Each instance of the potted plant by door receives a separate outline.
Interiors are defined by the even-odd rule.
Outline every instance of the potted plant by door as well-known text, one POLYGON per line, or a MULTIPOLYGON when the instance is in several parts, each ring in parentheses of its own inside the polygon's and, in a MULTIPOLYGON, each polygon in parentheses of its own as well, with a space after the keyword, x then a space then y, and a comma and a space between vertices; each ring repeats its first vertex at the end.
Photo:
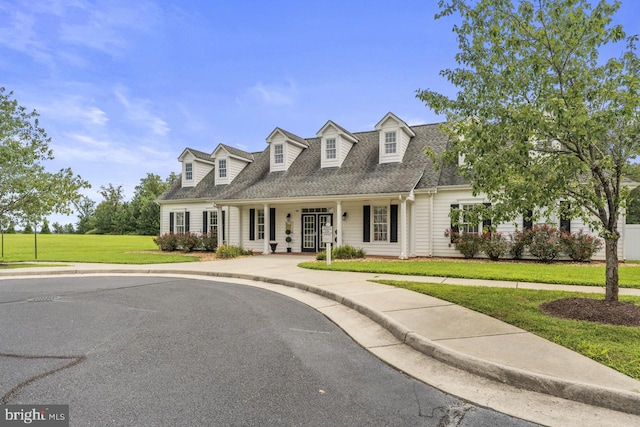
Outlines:
POLYGON ((286 239, 287 245, 287 252, 290 253, 292 252, 292 248, 290 246, 292 239, 290 235, 291 234, 291 230, 287 229, 286 232, 287 235, 285 241, 286 239))

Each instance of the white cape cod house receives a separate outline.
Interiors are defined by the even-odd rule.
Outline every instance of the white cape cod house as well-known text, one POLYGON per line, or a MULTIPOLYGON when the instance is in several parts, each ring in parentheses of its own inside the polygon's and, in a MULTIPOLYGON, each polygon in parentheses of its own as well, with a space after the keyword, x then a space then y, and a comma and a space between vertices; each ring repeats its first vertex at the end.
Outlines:
MULTIPOLYGON (((402 258, 435 256, 444 257, 461 256, 444 232, 451 227, 449 214, 452 207, 465 209, 479 203, 491 203, 486 198, 472 195, 471 188, 456 172, 455 165, 437 169, 425 153, 427 146, 437 154, 447 147, 447 139, 437 124, 410 126, 391 112, 378 122, 373 131, 352 133, 330 120, 322 126, 314 138, 302 138, 278 127, 267 137, 265 151, 250 153, 222 144, 211 153, 186 148, 178 158, 182 165, 181 178, 157 200, 161 208, 161 233, 217 233, 219 243, 232 244, 266 254, 271 252, 271 243, 276 244, 276 252, 317 252, 322 250, 321 227, 327 223, 333 226, 336 244, 348 244, 365 250, 367 254, 402 258)), ((591 232, 580 220, 557 220, 557 225, 573 231, 591 232)), ((621 219, 619 255, 623 260, 624 219, 621 219)), ((510 233, 517 224, 499 224, 498 231, 510 233)), ((520 228, 529 225, 520 220, 520 228)), ((605 255, 601 252, 595 257, 602 259, 605 255)))

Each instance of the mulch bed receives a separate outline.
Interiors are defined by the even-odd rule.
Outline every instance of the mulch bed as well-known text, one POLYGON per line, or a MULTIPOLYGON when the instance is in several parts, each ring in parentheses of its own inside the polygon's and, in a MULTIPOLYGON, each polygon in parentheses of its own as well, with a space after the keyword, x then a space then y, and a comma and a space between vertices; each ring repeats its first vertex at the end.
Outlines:
POLYGON ((608 302, 603 300, 584 298, 566 298, 542 304, 541 308, 548 313, 556 317, 578 320, 583 320, 606 324, 628 326, 640 326, 640 306, 627 302, 608 302))

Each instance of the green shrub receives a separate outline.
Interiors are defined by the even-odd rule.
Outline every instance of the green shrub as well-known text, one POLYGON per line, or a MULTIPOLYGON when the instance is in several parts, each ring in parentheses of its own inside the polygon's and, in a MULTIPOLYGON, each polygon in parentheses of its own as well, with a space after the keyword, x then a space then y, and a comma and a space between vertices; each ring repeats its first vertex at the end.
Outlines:
POLYGON ((177 233, 178 248, 182 249, 185 252, 192 252, 201 243, 201 239, 197 234, 191 233, 182 233, 178 234, 177 233))
POLYGON ((253 255, 253 250, 246 250, 238 246, 228 245, 221 245, 217 247, 216 254, 217 258, 226 259, 230 258, 234 258, 243 255, 253 255))
MULTIPOLYGON (((332 259, 350 259, 363 258, 365 257, 365 253, 364 249, 357 249, 352 246, 348 244, 343 245, 332 248, 331 255, 332 259)), ((320 251, 316 256, 316 260, 326 260, 326 251, 320 251)))
POLYGON ((158 246, 161 251, 175 251, 178 246, 178 242, 177 235, 173 234, 165 234, 157 236, 153 239, 154 243, 158 246))
POLYGON ((209 233, 207 234, 203 234, 200 238, 200 245, 203 250, 210 252, 215 252, 218 244, 217 235, 218 234, 213 233, 209 233))
POLYGON ((531 233, 531 240, 529 244, 529 251, 531 255, 543 262, 551 262, 557 258, 561 251, 561 246, 557 230, 549 225, 545 224, 541 226, 534 226, 534 227, 531 233))
POLYGON ((334 247, 331 253, 333 259, 347 259, 364 258, 366 252, 362 249, 357 249, 352 246, 348 244, 343 245, 334 247))
POLYGON ((577 233, 571 233, 561 232, 559 235, 559 240, 562 252, 568 256, 574 261, 579 262, 589 261, 595 253, 602 248, 602 240, 587 234, 584 234, 582 230, 577 233))
POLYGON ((481 251, 485 253, 490 259, 496 261, 500 259, 507 251, 509 245, 505 237, 501 233, 497 232, 494 233, 484 232, 482 236, 481 251))

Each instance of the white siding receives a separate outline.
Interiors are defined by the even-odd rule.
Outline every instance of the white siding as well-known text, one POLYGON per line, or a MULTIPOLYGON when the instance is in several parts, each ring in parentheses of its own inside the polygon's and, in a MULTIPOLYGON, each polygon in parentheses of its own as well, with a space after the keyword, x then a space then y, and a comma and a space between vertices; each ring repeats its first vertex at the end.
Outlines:
POLYGON ((194 162, 195 157, 189 152, 187 152, 182 159, 182 187, 191 187, 195 186, 197 182, 196 179, 195 172, 191 180, 186 180, 186 169, 185 171, 186 164, 191 163, 194 169, 196 169, 194 162))
POLYGON ((412 253, 413 256, 421 256, 423 257, 431 255, 430 238, 432 231, 430 228, 430 219, 431 215, 430 208, 431 195, 416 195, 414 204, 415 226, 413 234, 415 241, 415 253, 412 253))
POLYGON ((342 161, 340 148, 341 144, 340 137, 337 131, 333 128, 328 128, 324 133, 321 140, 321 167, 324 168, 332 167, 336 167, 340 166, 342 161), (335 139, 336 157, 333 159, 327 159, 326 154, 326 139, 335 139))
POLYGON ((193 164, 193 171, 195 182, 196 184, 200 182, 205 176, 213 170, 213 165, 206 163, 195 161, 193 164))
POLYGON ((284 136, 279 132, 270 142, 270 172, 281 171, 285 171, 288 167, 288 161, 287 156, 288 152, 287 147, 284 136), (283 146, 283 163, 276 164, 274 158, 274 146, 280 144, 283 146))
POLYGON ((284 150, 285 152, 285 156, 286 168, 287 170, 296 159, 301 152, 304 149, 296 145, 290 144, 292 143, 287 143, 284 150))
POLYGON ((379 132, 379 163, 381 164, 386 163, 401 162, 408 146, 410 140, 410 136, 406 134, 404 130, 400 128, 400 124, 390 117, 382 123, 379 132), (396 132, 396 153, 390 154, 385 153, 385 134, 388 132, 396 132))

